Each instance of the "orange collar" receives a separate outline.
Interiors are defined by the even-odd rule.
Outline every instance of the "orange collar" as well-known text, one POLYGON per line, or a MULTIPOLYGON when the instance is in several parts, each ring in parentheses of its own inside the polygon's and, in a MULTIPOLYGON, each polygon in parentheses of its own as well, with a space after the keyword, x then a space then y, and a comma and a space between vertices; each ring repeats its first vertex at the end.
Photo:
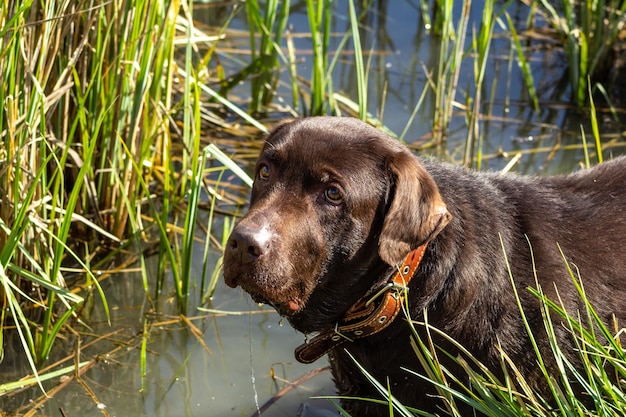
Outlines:
POLYGON ((408 254, 404 261, 387 285, 368 300, 361 300, 351 307, 345 317, 338 322, 335 328, 320 333, 295 349, 295 358, 302 363, 312 363, 331 350, 346 342, 350 342, 356 339, 366 337, 381 331, 389 325, 399 313, 408 289, 408 285, 424 255, 426 244, 424 244, 408 254))

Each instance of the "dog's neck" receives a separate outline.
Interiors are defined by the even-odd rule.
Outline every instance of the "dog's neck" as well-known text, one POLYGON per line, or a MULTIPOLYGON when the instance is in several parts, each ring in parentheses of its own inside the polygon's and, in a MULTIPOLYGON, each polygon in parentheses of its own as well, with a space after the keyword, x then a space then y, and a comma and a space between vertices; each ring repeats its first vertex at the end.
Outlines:
POLYGON ((408 254, 400 267, 396 266, 396 271, 389 279, 384 287, 366 299, 362 299, 350 308, 343 319, 339 321, 334 329, 325 331, 309 339, 295 350, 295 358, 302 363, 312 363, 331 350, 346 342, 372 335, 381 331, 391 324, 400 311, 408 289, 408 284, 415 273, 424 254, 427 244, 423 244, 408 254))

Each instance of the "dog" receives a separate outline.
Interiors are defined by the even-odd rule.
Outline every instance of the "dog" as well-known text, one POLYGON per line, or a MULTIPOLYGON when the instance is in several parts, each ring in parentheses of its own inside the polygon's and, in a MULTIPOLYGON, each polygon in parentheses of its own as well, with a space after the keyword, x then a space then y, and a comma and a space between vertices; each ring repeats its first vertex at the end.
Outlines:
MULTIPOLYGON (((545 177, 495 173, 481 173, 414 155, 405 145, 357 119, 337 117, 314 117, 281 122, 267 137, 256 166, 249 210, 234 228, 225 248, 224 279, 229 287, 241 286, 255 301, 271 305, 299 331, 312 337, 295 351, 298 360, 309 363, 328 353, 338 395, 384 399, 355 363, 359 364, 405 405, 428 411, 446 410, 433 386, 406 370, 424 373, 410 340, 415 331, 424 340, 430 339, 454 358, 462 353, 457 345, 431 329, 436 328, 456 341, 499 378, 503 378, 502 361, 505 354, 534 391, 550 396, 517 301, 551 376, 558 374, 544 326, 540 301, 527 288, 540 287, 547 297, 564 305, 570 314, 584 316, 585 306, 574 283, 581 276, 585 293, 600 318, 612 329, 626 320, 626 156, 568 175, 545 177)), ((341 405, 354 416, 388 416, 388 407, 348 398, 341 405)), ((576 360, 576 347, 566 327, 553 323, 562 350, 576 360)), ((463 381, 460 366, 439 351, 438 358, 463 381)))

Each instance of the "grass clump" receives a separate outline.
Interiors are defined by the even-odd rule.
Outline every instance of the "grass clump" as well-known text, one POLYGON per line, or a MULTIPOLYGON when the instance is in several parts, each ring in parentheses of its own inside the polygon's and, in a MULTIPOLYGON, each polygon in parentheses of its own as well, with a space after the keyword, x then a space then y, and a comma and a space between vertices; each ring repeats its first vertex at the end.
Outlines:
POLYGON ((568 78, 573 100, 579 109, 588 104, 588 83, 592 80, 606 80, 615 60, 614 50, 624 29, 626 2, 619 0, 564 0, 553 2, 546 0, 533 0, 531 6, 535 10, 540 10, 543 17, 556 33, 563 45, 567 61, 568 78))
MULTIPOLYGON (((0 91, 0 298, 0 338, 15 330, 33 368, 45 362, 60 331, 79 318, 78 310, 86 298, 97 292, 106 310, 106 298, 92 270, 106 267, 117 251, 132 246, 140 255, 145 248, 140 241, 152 233, 149 226, 160 225, 163 232, 156 251, 171 254, 161 268, 180 269, 181 258, 171 242, 178 242, 177 228, 170 228, 172 212, 185 202, 190 189, 204 189, 206 169, 201 163, 199 87, 189 82, 177 89, 179 69, 174 59, 177 24, 183 21, 178 11, 186 9, 180 1, 61 2, 17 2, 0 9, 0 75, 3 87, 0 91), (177 142, 175 116, 182 113, 184 143, 177 142), (162 198, 154 202, 155 189, 162 198), (182 106, 174 97, 182 96, 182 106)), ((144 278, 147 299, 158 297, 160 288, 144 278)), ((184 310, 187 286, 181 278, 175 285, 184 310)), ((193 233, 193 211, 186 225, 189 236, 193 233)), ((194 72, 189 58, 185 67, 189 73, 194 72)), ((4 342, 0 346, 0 359, 4 353, 4 342)))
POLYGON ((249 32, 250 36, 251 63, 245 71, 255 75, 250 78, 251 96, 250 109, 254 114, 265 110, 266 106, 273 102, 274 96, 279 80, 280 73, 278 69, 280 65, 279 58, 282 54, 281 47, 281 41, 285 31, 289 15, 290 1, 282 1, 272 0, 265 2, 263 13, 257 0, 246 0, 246 7, 247 19, 251 27, 249 32), (260 38, 257 45, 257 34, 260 34, 260 38))
MULTIPOLYGON (((407 370, 410 374, 435 388, 441 401, 443 415, 461 416, 468 405, 476 412, 486 416, 580 416, 585 415, 621 417, 626 411, 626 350, 622 344, 625 330, 620 323, 606 323, 601 320, 586 296, 582 279, 568 266, 570 276, 584 305, 584 310, 576 313, 567 312, 562 302, 548 298, 540 286, 527 289, 537 298, 550 348, 549 356, 540 350, 524 313, 516 287, 511 277, 511 282, 520 310, 520 316, 525 325, 536 356, 538 368, 544 376, 550 397, 542 397, 523 376, 509 356, 501 350, 502 377, 498 377, 455 340, 428 323, 426 311, 423 322, 410 321, 413 331, 411 344, 424 369, 423 373, 407 370), (573 342, 576 357, 564 351, 556 335, 556 328, 566 330, 568 338, 573 342), (458 350, 459 355, 454 356, 436 346, 435 337, 447 341, 458 350), (546 366, 547 361, 555 361, 559 370, 557 375, 550 375, 546 366), (443 363, 443 358, 452 361, 463 374, 453 373, 443 363), (415 326, 425 327, 427 338, 420 336, 415 326)), ((362 369, 365 375, 379 390, 392 411, 388 415, 431 415, 419 410, 411 409, 397 402, 389 389, 382 386, 362 369)), ((365 400, 385 404, 383 400, 365 400)))

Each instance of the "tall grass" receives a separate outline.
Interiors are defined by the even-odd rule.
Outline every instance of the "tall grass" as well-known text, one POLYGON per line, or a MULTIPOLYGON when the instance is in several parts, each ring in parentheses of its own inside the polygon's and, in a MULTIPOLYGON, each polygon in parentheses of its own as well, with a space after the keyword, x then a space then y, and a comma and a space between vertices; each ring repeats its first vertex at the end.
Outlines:
POLYGON ((279 55, 285 59, 281 49, 281 41, 285 31, 289 15, 290 1, 282 1, 272 0, 264 2, 264 10, 262 14, 257 0, 246 0, 246 7, 247 18, 250 28, 251 63, 249 65, 251 94, 250 109, 256 113, 260 112, 273 101, 275 92, 279 81, 279 55), (257 34, 260 34, 259 46, 257 48, 257 34))
MULTIPOLYGON (((487 91, 485 80, 488 67, 495 60, 490 52, 496 27, 507 28, 510 34, 510 42, 511 56, 514 49, 516 53, 516 61, 528 91, 528 98, 535 111, 539 111, 539 101, 532 73, 514 23, 506 11, 514 0, 508 0, 496 9, 493 0, 486 0, 482 5, 482 18, 478 33, 473 30, 469 49, 473 58, 473 96, 468 101, 466 118, 468 127, 463 156, 463 165, 472 166, 480 171, 483 154, 483 139, 484 135, 480 127, 481 120, 490 117, 490 111, 485 111, 483 93, 487 91), (506 25, 502 20, 502 16, 506 16, 506 25)), ((491 88, 493 94, 496 89, 499 80, 494 79, 491 88)), ((472 96, 469 91, 467 96, 472 96)))
MULTIPOLYGON (((84 277, 92 291, 98 290, 104 302, 104 296, 85 262, 93 256, 89 240, 103 239, 119 243, 124 230, 129 206, 135 211, 134 173, 128 169, 128 159, 117 144, 122 136, 127 141, 132 157, 142 161, 145 150, 138 140, 140 121, 151 122, 159 119, 141 118, 145 105, 152 112, 153 103, 148 97, 147 71, 141 65, 150 66, 152 57, 151 39, 159 35, 157 22, 163 21, 163 11, 146 3, 126 4, 127 8, 136 7, 142 18, 126 12, 126 21, 114 20, 99 3, 75 5, 71 3, 35 3, 25 2, 2 8, 1 25, 0 70, 2 78, 0 121, 4 164, 0 172, 1 212, 0 246, 3 254, 0 267, 3 310, 11 313, 2 315, 2 334, 9 325, 15 325, 32 366, 46 361, 59 330, 72 316, 83 298, 70 295, 66 287, 65 267, 75 265, 84 270, 84 277), (135 58, 136 66, 130 65, 129 50, 143 51, 144 55, 135 58), (21 305, 23 299, 33 303, 25 312, 21 305), (132 73, 135 77, 120 77, 120 73, 132 73)), ((147 126, 140 126, 149 135, 157 132, 147 126)))
POLYGON ((309 30, 306 34, 310 39, 311 57, 310 67, 302 74, 299 70, 299 60, 294 44, 294 35, 289 27, 290 1, 281 2, 271 1, 263 3, 263 7, 255 0, 245 1, 250 51, 250 62, 232 76, 222 82, 221 95, 225 98, 232 89, 244 80, 248 80, 251 90, 249 109, 250 114, 267 114, 277 102, 282 102, 282 98, 277 94, 278 87, 288 81, 291 88, 292 104, 291 113, 312 116, 330 114, 340 114, 344 111, 356 115, 363 120, 369 119, 376 123, 373 117, 367 113, 368 106, 367 93, 367 73, 363 59, 359 29, 359 23, 362 17, 373 4, 371 0, 361 4, 361 14, 358 13, 353 0, 346 3, 349 8, 345 11, 349 16, 348 27, 343 37, 331 32, 331 25, 334 21, 339 5, 329 0, 305 2, 309 30), (334 72, 340 58, 346 51, 351 39, 358 93, 355 101, 334 90, 333 85, 334 72), (280 76, 283 65, 288 68, 288 78, 280 76))
POLYGON ((323 0, 315 2, 312 0, 307 0, 306 5, 310 28, 312 47, 313 45, 313 60, 311 72, 311 98, 308 112, 304 112, 313 115, 321 115, 327 113, 326 103, 330 100, 327 100, 325 95, 328 91, 332 93, 332 79, 328 77, 327 73, 329 52, 330 32, 330 28, 332 15, 332 4, 331 0, 323 0))
POLYGON ((477 168, 480 168, 481 135, 479 127, 480 118, 483 113, 482 96, 486 71, 490 56, 489 52, 491 48, 492 40, 497 17, 494 11, 494 2, 491 0, 485 0, 484 5, 482 19, 478 35, 472 30, 472 37, 471 48, 475 53, 473 73, 474 71, 474 96, 472 102, 468 107, 468 131, 463 161, 464 165, 469 165, 470 161, 474 161, 474 151, 477 146, 479 155, 477 164, 477 168))
MULTIPOLYGON (((491 53, 494 34, 498 27, 500 35, 506 30, 511 39, 510 48, 516 51, 516 59, 529 93, 529 98, 535 110, 539 110, 538 98, 531 70, 514 23, 506 12, 513 0, 505 2, 496 8, 494 2, 489 0, 472 5, 472 0, 466 0, 456 6, 460 11, 455 28, 455 2, 447 0, 435 1, 432 13, 436 16, 432 31, 439 36, 440 42, 437 64, 433 76, 428 74, 429 81, 428 86, 434 95, 433 139, 434 143, 441 143, 446 139, 453 117, 455 109, 466 109, 465 121, 468 128, 462 160, 464 165, 480 168, 482 148, 482 135, 480 125, 481 119, 488 118, 489 114, 485 115, 484 107, 485 97, 489 87, 485 85, 485 78, 488 66, 493 64, 494 58, 491 53), (460 90, 459 83, 462 71, 470 64, 473 70, 473 83, 464 91, 460 90), (472 7, 481 7, 482 17, 478 31, 469 25, 469 17, 472 7), (502 15, 507 17, 506 25, 502 20, 502 15)), ((490 87, 493 95, 499 80, 494 79, 490 87)), ((430 25, 431 20, 426 14, 425 24, 430 25)), ((420 99, 415 113, 422 104, 420 99)))
MULTIPOLYGON (((103 248, 125 245, 129 237, 145 238, 154 224, 160 232, 160 252, 165 254, 161 271, 173 270, 180 308, 185 311, 192 275, 189 269, 197 204, 206 171, 200 157, 200 87, 185 77, 181 105, 174 98, 179 71, 175 59, 175 39, 180 10, 189 10, 189 4, 179 1, 61 2, 25 2, 14 2, 0 9, 0 75, 4 87, 0 91, 0 167, 0 304, 0 338, 14 327, 33 369, 48 358, 58 333, 70 322, 85 297, 97 292, 106 310, 106 297, 90 269, 105 260, 103 248), (172 214, 190 195, 181 250, 177 250, 179 241, 172 214), (178 145, 172 133, 174 115, 183 115, 182 146, 178 145), (72 293, 68 287, 76 284, 89 290, 80 296, 72 293), (161 190, 158 202, 152 196, 155 187, 161 190)), ((157 297, 162 287, 145 279, 147 299, 157 297)), ((190 49, 194 41, 190 35, 184 68, 194 74, 190 49)), ((0 346, 0 358, 5 354, 3 342, 0 346)), ((140 239, 134 241, 142 251, 140 239)))
POLYGON ((606 79, 606 73, 609 72, 614 61, 611 55, 622 31, 625 20, 626 3, 620 0, 563 0, 555 2, 544 0, 532 0, 532 7, 542 11, 543 16, 555 31, 563 43, 566 57, 569 82, 573 100, 580 109, 587 104, 589 80, 597 80, 598 73, 604 73, 601 79, 606 79))
MULTIPOLYGON (((432 385, 441 400, 445 415, 462 416, 466 405, 481 415, 497 417, 506 416, 516 417, 531 416, 622 416, 626 409, 626 349, 621 343, 624 337, 623 323, 605 323, 599 317, 585 294, 584 281, 569 265, 563 255, 572 281, 584 306, 583 310, 574 315, 567 312, 561 300, 548 298, 538 283, 535 288, 523 289, 535 295, 542 313, 544 329, 549 340, 550 352, 540 351, 520 300, 520 295, 511 275, 512 290, 518 302, 520 317, 524 324, 535 353, 538 367, 545 378, 544 382, 553 396, 545 398, 534 391, 508 355, 500 349, 503 379, 498 377, 461 345, 448 335, 429 324, 426 311, 422 321, 409 320, 412 330, 411 344, 423 368, 422 372, 407 370, 411 377, 420 379, 425 384, 432 385), (557 328, 560 332, 564 329, 578 356, 574 358, 566 354, 557 336, 557 328), (435 339, 444 340, 459 351, 459 355, 452 355, 437 346, 435 339), (556 361, 559 370, 557 375, 549 374, 546 365, 547 361, 556 361), (444 359, 458 365, 456 374, 444 365, 444 359), (426 336, 420 336, 416 326, 424 328, 426 336), (580 363, 580 367, 574 367, 575 362, 580 363), (580 395, 582 389, 585 399, 580 395)), ((389 415, 432 415, 401 404, 393 395, 393 391, 379 383, 357 363, 361 371, 378 390, 382 399, 360 399, 390 406, 389 415)))
POLYGON ((433 136, 435 142, 440 143, 445 139, 455 104, 456 96, 463 58, 471 5, 471 0, 463 1, 461 14, 456 29, 453 27, 454 17, 454 0, 444 0, 436 2, 438 9, 435 13, 442 20, 434 26, 441 31, 441 39, 438 62, 434 79, 430 85, 435 91, 435 112, 433 120, 433 136))

